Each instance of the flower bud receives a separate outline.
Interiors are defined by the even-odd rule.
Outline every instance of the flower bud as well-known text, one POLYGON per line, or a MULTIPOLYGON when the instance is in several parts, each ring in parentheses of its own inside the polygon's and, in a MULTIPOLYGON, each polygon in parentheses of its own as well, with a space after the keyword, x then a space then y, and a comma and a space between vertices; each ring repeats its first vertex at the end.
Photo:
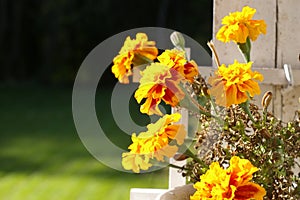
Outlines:
POLYGON ((173 32, 170 36, 170 38, 173 44, 176 48, 181 48, 183 51, 185 47, 185 40, 182 34, 178 32, 174 31, 176 32, 173 32))
POLYGON ((262 102, 261 103, 263 108, 266 109, 267 109, 267 108, 269 105, 272 99, 272 93, 273 92, 267 91, 264 95, 262 99, 262 102))
POLYGON ((268 139, 272 138, 271 137, 270 132, 265 128, 264 128, 260 130, 261 135, 265 138, 268 139))
POLYGON ((177 154, 179 153, 176 154, 173 156, 174 160, 178 161, 182 161, 187 159, 188 158, 190 157, 184 154, 177 154))

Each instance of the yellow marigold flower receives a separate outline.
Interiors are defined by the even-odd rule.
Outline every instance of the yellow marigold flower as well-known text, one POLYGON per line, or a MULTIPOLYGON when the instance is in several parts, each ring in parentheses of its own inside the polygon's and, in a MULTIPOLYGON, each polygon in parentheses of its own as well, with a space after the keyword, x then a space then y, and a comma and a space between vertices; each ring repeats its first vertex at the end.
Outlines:
POLYGON ((131 151, 128 153, 123 153, 122 165, 125 169, 130 170, 130 169, 139 174, 139 169, 145 170, 152 166, 149 162, 149 159, 155 159, 159 161, 164 161, 165 156, 166 157, 170 158, 177 152, 178 148, 176 145, 169 145, 170 141, 175 140, 178 145, 183 144, 186 133, 183 125, 175 124, 171 123, 178 122, 181 116, 178 112, 174 114, 168 115, 168 114, 158 120, 156 123, 150 124, 147 127, 148 130, 145 132, 141 132, 138 136, 134 133, 132 136, 132 144, 127 148, 131 151))
POLYGON ((209 91, 211 95, 216 98, 216 104, 223 106, 229 107, 233 104, 239 104, 245 102, 249 98, 247 94, 248 94, 252 97, 256 95, 260 94, 260 88, 256 80, 263 81, 263 75, 258 72, 251 70, 252 62, 246 63, 239 63, 236 59, 233 64, 226 67, 224 64, 219 67, 214 76, 209 78, 208 83, 213 87, 209 91))
POLYGON ((157 57, 158 53, 158 49, 155 46, 155 42, 153 41, 148 41, 148 38, 146 34, 142 33, 137 33, 136 35, 136 39, 132 39, 129 37, 127 37, 122 48, 121 49, 119 53, 113 60, 114 65, 112 67, 112 71, 114 74, 116 78, 118 78, 121 83, 129 83, 129 81, 128 77, 132 75, 132 66, 134 66, 140 64, 145 63, 145 60, 143 58, 151 60, 153 60, 157 57))
POLYGON ((264 20, 252 20, 252 18, 256 12, 256 9, 247 6, 242 9, 242 12, 235 12, 231 13, 227 16, 225 16, 222 20, 222 24, 224 25, 218 32, 216 36, 217 39, 223 42, 228 42, 232 40, 238 43, 245 43, 248 36, 254 42, 257 38, 260 33, 266 34, 266 24, 264 20))
POLYGON ((185 52, 182 51, 177 49, 173 49, 171 50, 167 50, 165 51, 159 56, 157 58, 161 64, 165 65, 177 71, 186 79, 191 82, 193 82, 194 78, 194 77, 198 75, 198 67, 195 61, 192 61, 188 62, 185 57, 185 52))
POLYGON ((249 160, 245 159, 241 159, 237 156, 233 156, 230 161, 230 168, 226 169, 221 168, 218 162, 212 163, 208 171, 200 177, 201 181, 194 184, 196 191, 190 198, 191 200, 216 199, 224 200, 222 199, 231 200, 248 200, 253 199, 258 200, 262 200, 266 193, 265 189, 261 187, 261 186, 250 181, 252 178, 252 174, 258 170, 258 169, 251 164, 249 160))
POLYGON ((135 98, 139 104, 145 97, 146 100, 142 106, 141 104, 140 110, 142 113, 146 113, 149 115, 155 114, 162 115, 162 114, 158 106, 161 101, 162 100, 168 104, 174 107, 184 98, 184 94, 178 85, 182 79, 181 75, 177 71, 166 66, 158 63, 153 63, 145 69, 142 73, 142 77, 140 80, 140 84, 138 88, 135 93, 135 98))

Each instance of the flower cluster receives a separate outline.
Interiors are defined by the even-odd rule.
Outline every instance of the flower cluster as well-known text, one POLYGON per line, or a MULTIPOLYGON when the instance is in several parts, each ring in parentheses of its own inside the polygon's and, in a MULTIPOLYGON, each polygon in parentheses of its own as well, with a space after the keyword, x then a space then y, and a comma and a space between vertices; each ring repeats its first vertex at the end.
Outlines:
POLYGON ((252 20, 256 10, 247 6, 240 12, 231 13, 223 18, 223 25, 215 37, 225 43, 231 41, 235 42, 245 58, 245 62, 239 62, 235 60, 230 65, 220 64, 213 43, 209 43, 217 64, 217 68, 212 76, 205 79, 198 70, 196 62, 188 59, 184 50, 184 37, 176 31, 170 36, 175 48, 166 50, 159 54, 154 41, 148 41, 147 35, 143 33, 138 33, 135 40, 127 38, 119 53, 113 61, 112 71, 121 83, 129 83, 129 78, 132 74, 132 67, 139 68, 141 76, 139 86, 134 95, 136 100, 140 105, 140 112, 149 115, 157 115, 161 117, 157 122, 147 125, 147 131, 138 134, 133 133, 131 137, 132 143, 128 148, 129 151, 122 154, 122 165, 124 169, 139 173, 143 170, 147 170, 158 162, 163 162, 172 157, 178 160, 187 159, 187 163, 183 166, 172 166, 180 169, 182 173, 194 186, 197 191, 191 196, 191 200, 210 199, 240 200, 261 199, 274 199, 295 200, 300 198, 299 192, 300 178, 291 172, 295 164, 295 159, 300 157, 299 147, 300 143, 300 120, 299 116, 292 121, 284 124, 267 110, 272 98, 272 93, 268 90, 262 100, 262 109, 251 102, 252 98, 262 92, 258 82, 263 81, 263 75, 251 69, 253 62, 250 58, 251 42, 256 40, 260 34, 266 34, 266 25, 264 20, 252 20), (159 107, 162 102, 174 108, 184 108, 188 110, 190 118, 194 118, 198 123, 193 138, 189 138, 184 126, 178 123, 181 117, 180 113, 164 114, 159 107))

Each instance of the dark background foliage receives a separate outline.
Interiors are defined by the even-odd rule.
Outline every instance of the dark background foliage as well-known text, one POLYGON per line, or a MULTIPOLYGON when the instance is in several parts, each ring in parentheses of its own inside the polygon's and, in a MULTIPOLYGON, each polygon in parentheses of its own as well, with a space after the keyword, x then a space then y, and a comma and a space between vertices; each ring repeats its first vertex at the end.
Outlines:
POLYGON ((7 84, 13 84, 27 82, 31 82, 49 85, 72 85, 76 72, 86 55, 97 45, 110 36, 129 29, 141 27, 163 27, 173 29, 184 33, 195 39, 204 46, 207 40, 211 39, 212 19, 212 1, 206 0, 152 0, 144 1, 130 0, 126 1, 118 0, 47 0, 40 1, 34 0, 0 0, 0 82, 7 84))
MULTIPOLYGON (((180 31, 200 42, 202 46, 206 46, 206 41, 211 38, 212 0, 150 0, 146 1, 136 0, 0 0, 0 98, 1 112, 0 119, 1 123, 0 128, 1 137, 0 142, 0 199, 78 199, 82 198, 91 199, 105 197, 121 200, 128 199, 130 188, 136 187, 153 188, 167 188, 168 170, 147 174, 143 174, 143 178, 134 174, 122 173, 107 167, 93 157, 84 146, 77 134, 72 117, 72 86, 78 69, 85 58, 93 48, 106 39, 123 31, 140 27, 163 27, 180 31)), ((131 141, 129 133, 124 133, 117 125, 111 112, 111 101, 112 90, 116 80, 108 67, 99 83, 95 101, 98 120, 111 142, 122 148, 127 148, 131 141)), ((132 96, 129 106, 130 116, 137 125, 146 126, 150 121, 147 116, 141 114, 137 103, 132 96)))

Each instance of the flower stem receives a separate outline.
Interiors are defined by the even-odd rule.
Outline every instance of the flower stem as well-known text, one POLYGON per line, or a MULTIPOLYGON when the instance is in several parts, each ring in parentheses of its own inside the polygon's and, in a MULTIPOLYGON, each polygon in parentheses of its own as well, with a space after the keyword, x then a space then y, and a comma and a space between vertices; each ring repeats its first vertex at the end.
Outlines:
POLYGON ((212 41, 208 41, 210 42, 207 42, 208 47, 209 47, 213 54, 216 65, 219 67, 221 66, 217 52, 215 47, 212 41))
POLYGON ((245 43, 238 43, 238 46, 243 55, 246 62, 250 62, 250 56, 251 46, 251 42, 249 37, 248 36, 245 43))
POLYGON ((251 121, 256 125, 257 125, 256 121, 255 121, 249 107, 250 102, 249 104, 249 100, 246 101, 246 102, 239 104, 242 108, 248 115, 249 116, 251 121))
POLYGON ((188 147, 184 153, 186 155, 193 159, 195 161, 200 164, 204 167, 208 168, 208 165, 206 164, 201 160, 200 160, 188 147))
POLYGON ((144 64, 148 64, 153 63, 153 60, 152 60, 147 57, 137 53, 135 55, 135 59, 133 60, 138 61, 140 61, 135 64, 139 65, 144 64))
POLYGON ((267 116, 268 112, 267 114, 267 108, 264 108, 263 111, 263 120, 262 124, 264 127, 267 120, 267 116))
POLYGON ((179 166, 174 164, 169 163, 171 164, 168 164, 168 167, 171 167, 177 169, 183 170, 187 169, 183 166, 179 166))
POLYGON ((193 98, 189 92, 182 83, 181 85, 180 83, 180 88, 181 88, 185 95, 185 98, 180 102, 180 106, 185 108, 191 111, 198 112, 205 115, 209 117, 211 117, 211 114, 202 106, 193 98))

